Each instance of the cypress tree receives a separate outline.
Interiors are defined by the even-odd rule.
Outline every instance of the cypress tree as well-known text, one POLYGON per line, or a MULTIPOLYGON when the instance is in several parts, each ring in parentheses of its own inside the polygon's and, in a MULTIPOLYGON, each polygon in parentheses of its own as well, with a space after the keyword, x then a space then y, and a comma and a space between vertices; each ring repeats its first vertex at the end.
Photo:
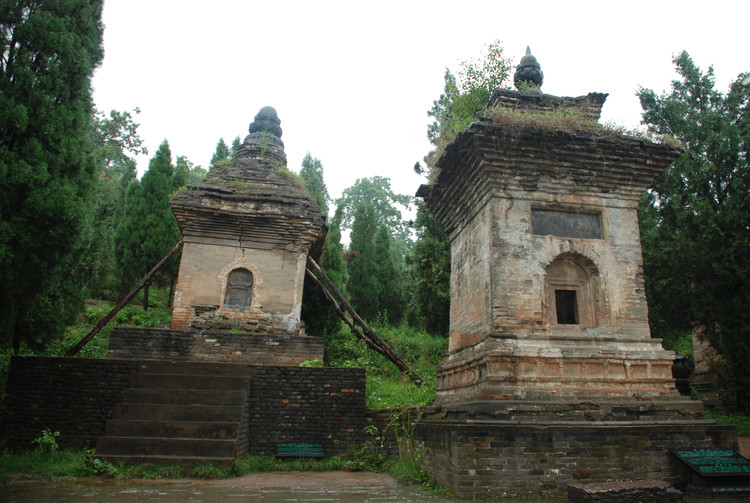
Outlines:
MULTIPOLYGON (((126 292, 170 251, 180 238, 177 223, 169 205, 173 184, 174 168, 168 143, 164 141, 158 149, 141 181, 131 183, 126 196, 125 213, 117 232, 116 246, 122 276, 121 291, 126 292)), ((162 275, 169 281, 173 281, 179 261, 176 257, 162 275)), ((144 298, 144 308, 148 303, 144 298)))
POLYGON ((91 142, 93 109, 91 101, 90 78, 103 57, 102 42, 102 0, 61 0, 57 1, 28 0, 2 3, 0 7, 0 158, 0 283, 0 342, 11 342, 17 353, 22 341, 39 341, 59 335, 82 306, 83 291, 75 273, 79 263, 80 252, 79 241, 82 223, 89 208, 95 167, 91 142))

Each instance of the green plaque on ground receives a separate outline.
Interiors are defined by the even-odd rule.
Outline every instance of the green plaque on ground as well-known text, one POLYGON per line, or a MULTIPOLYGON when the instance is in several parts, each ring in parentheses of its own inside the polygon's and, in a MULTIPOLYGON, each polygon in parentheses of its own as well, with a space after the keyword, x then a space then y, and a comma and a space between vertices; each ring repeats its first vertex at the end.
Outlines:
POLYGON ((322 444, 310 443, 282 443, 276 445, 276 457, 325 457, 325 453, 322 444))
POLYGON ((672 449, 669 451, 701 475, 709 477, 714 476, 750 476, 750 461, 734 451, 726 449, 672 449))

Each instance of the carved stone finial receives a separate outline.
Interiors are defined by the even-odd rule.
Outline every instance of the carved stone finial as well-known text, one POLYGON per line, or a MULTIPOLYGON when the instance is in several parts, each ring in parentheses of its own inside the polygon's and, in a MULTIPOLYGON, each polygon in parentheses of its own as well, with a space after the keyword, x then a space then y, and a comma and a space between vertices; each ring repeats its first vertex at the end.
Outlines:
POLYGON ((526 53, 522 58, 519 65, 516 67, 516 71, 514 75, 514 84, 516 88, 520 90, 524 83, 528 86, 529 85, 539 88, 543 82, 543 73, 540 65, 535 57, 531 54, 530 47, 527 45, 526 53))
POLYGON ((272 107, 267 106, 260 109, 249 127, 249 134, 237 151, 237 158, 241 160, 254 159, 253 163, 265 162, 277 165, 286 165, 286 158, 283 141, 281 140, 282 130, 276 110, 272 107))
POLYGON ((249 133, 264 132, 270 133, 279 138, 282 136, 282 129, 280 126, 280 119, 278 118, 276 110, 273 107, 267 106, 261 109, 256 115, 253 122, 249 125, 249 133))

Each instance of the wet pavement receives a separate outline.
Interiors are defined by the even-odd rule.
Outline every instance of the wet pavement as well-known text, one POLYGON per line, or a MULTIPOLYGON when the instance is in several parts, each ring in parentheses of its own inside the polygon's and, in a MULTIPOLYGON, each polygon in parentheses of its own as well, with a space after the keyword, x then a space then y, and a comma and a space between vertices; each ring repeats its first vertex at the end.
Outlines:
MULTIPOLYGON (((258 474, 237 479, 217 481, 198 481, 194 480, 153 482, 145 481, 116 481, 84 479, 73 481, 19 481, 0 487, 0 503, 143 503, 147 502, 176 503, 237 503, 242 502, 285 503, 302 502, 377 503, 393 502, 406 503, 456 503, 457 499, 398 484, 388 475, 378 474, 328 472, 319 474, 258 474)), ((567 501, 564 497, 552 498, 534 498, 535 503, 559 503, 567 501)), ((483 501, 522 501, 512 499, 496 500, 489 499, 483 501)))
POLYGON ((192 503, 205 502, 218 503, 261 502, 265 503, 300 502, 339 502, 343 503, 368 502, 437 502, 451 501, 440 496, 408 488, 397 487, 333 488, 263 488, 241 487, 193 487, 153 486, 144 485, 134 486, 84 486, 73 483, 45 483, 34 486, 11 486, 7 488, 0 488, 0 501, 7 503, 126 503, 157 502, 192 503))

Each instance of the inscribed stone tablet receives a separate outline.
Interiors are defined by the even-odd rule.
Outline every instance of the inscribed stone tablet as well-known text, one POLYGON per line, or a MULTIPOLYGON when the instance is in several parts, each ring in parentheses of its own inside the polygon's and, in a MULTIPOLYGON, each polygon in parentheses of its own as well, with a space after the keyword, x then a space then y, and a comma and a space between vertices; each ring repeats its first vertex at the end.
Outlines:
POLYGON ((532 233, 538 235, 548 235, 560 237, 590 239, 602 239, 601 218, 599 213, 582 213, 578 212, 543 209, 532 209, 532 233))

